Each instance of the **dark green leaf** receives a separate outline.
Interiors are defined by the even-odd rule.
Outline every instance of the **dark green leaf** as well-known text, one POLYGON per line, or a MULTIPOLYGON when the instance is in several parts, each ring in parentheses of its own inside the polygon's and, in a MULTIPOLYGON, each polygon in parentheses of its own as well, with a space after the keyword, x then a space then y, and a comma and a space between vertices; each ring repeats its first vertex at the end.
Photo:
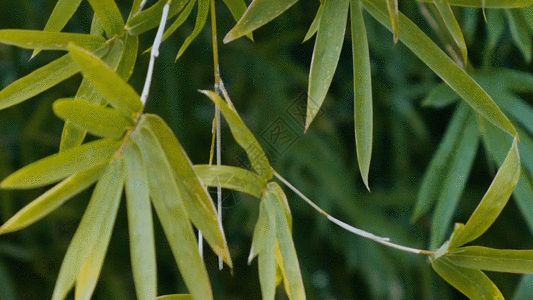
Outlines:
POLYGON ((195 26, 192 33, 188 36, 179 50, 175 60, 177 60, 194 40, 203 29, 209 14, 211 0, 198 0, 198 12, 196 21, 195 26))

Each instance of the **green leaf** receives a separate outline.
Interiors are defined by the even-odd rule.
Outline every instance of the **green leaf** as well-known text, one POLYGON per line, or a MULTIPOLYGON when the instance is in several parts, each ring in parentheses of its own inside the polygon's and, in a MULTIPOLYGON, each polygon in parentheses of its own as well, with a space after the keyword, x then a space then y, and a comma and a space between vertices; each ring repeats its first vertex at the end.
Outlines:
POLYGON ((119 147, 119 142, 114 140, 106 139, 94 141, 72 149, 52 155, 26 166, 7 177, 0 184, 0 188, 7 189, 27 189, 39 187, 56 182, 64 178, 80 172, 82 172, 109 162, 112 156, 119 147))
POLYGON ((71 44, 69 47, 69 52, 74 60, 81 68, 84 75, 102 95, 106 97, 110 104, 118 109, 126 116, 132 118, 144 108, 139 96, 131 86, 115 72, 107 66, 98 58, 93 54, 71 44))
MULTIPOLYGON (((270 245, 267 241, 267 236, 271 230, 272 231, 275 232, 275 222, 271 224, 272 215, 269 215, 264 201, 260 201, 259 212, 258 218, 255 227, 253 234, 251 247, 250 252, 248 259, 248 264, 251 264, 252 260, 259 254, 264 251, 264 248, 270 245)), ((263 199, 264 195, 263 193, 262 197, 263 199)))
POLYGON ((258 198, 261 198, 261 196, 265 190, 267 185, 266 181, 255 173, 238 167, 228 166, 204 165, 195 165, 194 170, 203 184, 212 187, 219 186, 223 188, 230 189, 240 192, 246 193, 258 198))
POLYGON ((452 37, 455 43, 458 47, 461 53, 463 62, 463 66, 466 66, 468 61, 468 57, 466 43, 461 29, 447 0, 436 0, 434 3, 437 9, 445 24, 447 30, 452 37))
POLYGON ((13 45, 18 47, 27 49, 50 50, 67 50, 68 44, 70 43, 74 43, 83 48, 90 50, 94 50, 104 45, 105 41, 104 37, 86 34, 74 33, 63 33, 32 30, 6 29, 0 31, 0 43, 8 45, 13 45))
POLYGON ((76 126, 98 136, 113 139, 120 139, 129 128, 133 127, 133 122, 125 117, 117 110, 92 104, 86 101, 69 99, 60 99, 55 101, 53 107, 54 113, 64 120, 70 122, 76 126))
POLYGON ((351 0, 351 26, 353 54, 354 90, 354 94, 355 102, 354 107, 355 135, 357 155, 360 172, 364 183, 369 190, 368 176, 369 172, 372 151, 373 129, 373 118, 372 97, 371 76, 369 52, 365 26, 362 12, 362 8, 359 0, 351 0))
POLYGON ((533 274, 526 274, 528 275, 523 275, 515 290, 512 300, 529 300, 530 298, 533 293, 533 274))
POLYGON ((513 196, 518 206, 528 225, 531 233, 533 231, 533 204, 531 200, 531 195, 533 195, 533 177, 522 165, 520 179, 513 193, 513 196))
POLYGON ((209 14, 211 0, 198 0, 198 12, 196 21, 195 26, 192 33, 187 37, 177 54, 176 61, 184 52, 192 42, 198 35, 203 29, 209 14))
POLYGON ((123 164, 122 160, 112 162, 107 166, 103 175, 98 181, 86 210, 69 246, 62 263, 53 293, 52 300, 63 300, 78 280, 78 286, 76 290, 76 300, 81 292, 88 297, 82 299, 89 299, 95 284, 97 278, 87 277, 83 276, 98 273, 101 266, 96 266, 99 258, 103 259, 109 240, 119 204, 124 180, 123 164), (96 259, 94 269, 89 268, 92 266, 86 264, 87 260, 96 259), (81 273, 83 271, 88 273, 81 273))
POLYGON ((512 37, 515 43, 519 49, 522 53, 527 63, 531 62, 533 47, 531 39, 531 35, 532 35, 522 14, 520 14, 520 11, 507 9, 506 8, 505 12, 509 21, 510 28, 512 37))
POLYGON ((303 42, 305 42, 311 38, 317 31, 319 26, 322 13, 324 7, 324 3, 321 3, 321 4, 313 21, 309 28, 308 32, 307 32, 305 38, 304 36, 303 42))
POLYGON ((298 1, 299 0, 253 0, 242 17, 232 29, 228 32, 223 41, 225 43, 227 43, 249 33, 274 19, 298 1))
POLYGON ((492 9, 487 11, 487 22, 490 26, 486 26, 488 42, 486 47, 491 51, 496 48, 499 41, 506 26, 504 17, 503 16, 503 11, 496 9, 492 9))
POLYGON ((74 175, 64 180, 40 196, 20 210, 0 227, 0 234, 2 234, 20 230, 27 227, 40 220, 59 207, 68 200, 74 196, 87 188, 95 182, 103 172, 103 166, 99 166, 74 175))
MULTIPOLYGON (((224 0, 224 2, 229 9, 231 13, 235 20, 235 21, 239 21, 244 14, 247 9, 246 3, 242 0, 224 0)), ((251 32, 247 34, 248 39, 249 37, 253 42, 253 37, 251 32)))
POLYGON ((461 247, 445 254, 449 261, 456 265, 468 268, 499 272, 522 273, 524 274, 533 273, 533 250, 505 250, 476 246, 471 246, 469 247, 461 247))
POLYGON ((450 248, 452 249, 465 244, 477 238, 485 232, 492 224, 496 219, 504 207, 517 184, 520 174, 520 161, 517 143, 517 138, 515 137, 511 148, 505 160, 498 171, 491 185, 476 209, 462 230, 452 238, 450 248))
MULTIPOLYGON (((126 29, 130 35, 136 36, 145 32, 151 29, 158 27, 161 21, 163 7, 164 7, 169 0, 160 0, 147 9, 140 12, 131 18, 127 21, 126 29)), ((193 2, 194 5, 195 0, 177 0, 170 3, 168 18, 169 19, 173 17, 183 9, 187 3, 193 2)))
POLYGON ((123 51, 117 66, 116 70, 115 70, 117 74, 126 81, 130 78, 133 72, 137 58, 137 55, 139 47, 139 40, 137 36, 132 36, 126 33, 124 40, 124 51, 123 51))
POLYGON ((349 6, 349 0, 341 0, 337 1, 325 1, 317 36, 315 43, 309 76, 308 96, 307 107, 307 113, 305 129, 307 130, 315 116, 316 116, 325 98, 336 69, 343 43, 349 6))
POLYGON ((447 84, 443 82, 443 83, 435 85, 431 90, 427 97, 422 101, 422 106, 428 106, 436 108, 442 108, 447 106, 455 102, 460 99, 456 92, 452 89, 447 84))
POLYGON ((228 247, 225 238, 224 234, 213 203, 214 203, 206 189, 201 183, 192 166, 192 164, 183 148, 169 127, 159 116, 146 114, 145 117, 146 122, 141 121, 143 125, 147 125, 165 154, 171 169, 180 195, 189 217, 192 222, 202 233, 204 237, 216 254, 222 257, 225 262, 230 266, 232 265, 228 247))
POLYGON ((155 299, 157 290, 155 247, 151 206, 149 196, 149 189, 148 182, 140 150, 136 143, 131 143, 125 148, 124 152, 126 179, 125 186, 127 202, 128 222, 132 269, 137 295, 137 299, 144 300, 148 300, 155 299))
POLYGON ((199 252, 197 242, 180 194, 174 178, 172 169, 158 140, 146 127, 142 127, 132 133, 132 139, 140 146, 147 173, 151 199, 162 226, 183 279, 188 289, 195 299, 213 299, 209 278, 203 261, 199 252))
MULTIPOLYGON (((439 47, 412 22, 402 14, 400 12, 400 40, 409 48, 431 69, 435 72, 471 106, 485 118, 511 135, 516 137, 516 130, 512 124, 490 97, 465 71, 457 66, 439 47)), ((365 0, 363 3, 368 12, 381 23, 391 30, 386 7, 384 0, 369 1, 365 0)))
POLYGON ((102 24, 108 37, 108 39, 118 35, 123 35, 124 31, 125 24, 121 14, 114 0, 88 0, 95 13, 98 17, 102 24))
MULTIPOLYGON (((165 31, 162 38, 162 41, 164 41, 176 31, 185 21, 191 13, 195 3, 196 3, 196 0, 190 0, 187 5, 173 23, 165 31)), ((150 48, 145 51, 150 51, 151 47, 150 48)))
MULTIPOLYGON (((533 5, 533 0, 508 0, 504 1, 498 0, 447 0, 448 4, 452 6, 461 6, 483 8, 506 8, 523 7, 533 5)), ((430 2, 432 3, 436 0, 420 0, 424 2, 430 2)))
POLYGON ((387 2, 387 8, 390 16, 390 20, 393 31, 393 38, 394 44, 396 44, 398 40, 399 36, 399 29, 398 12, 399 14, 398 5, 398 0, 386 0, 387 2))
POLYGON ((272 178, 272 172, 267 158, 258 141, 244 123, 233 107, 230 108, 227 103, 220 98, 215 92, 202 90, 201 92, 210 98, 219 108, 228 123, 233 136, 238 144, 245 150, 253 168, 266 182, 272 178))
POLYGON ((248 261, 250 262, 255 256, 259 254, 258 265, 259 276, 263 300, 271 300, 275 299, 276 283, 276 269, 277 265, 276 260, 276 224, 275 215, 270 213, 269 212, 266 206, 266 201, 261 201, 258 220, 255 227, 250 255, 248 261))
POLYGON ((471 299, 493 299, 504 300, 503 296, 494 283, 480 270, 467 268, 456 265, 450 261, 447 257, 440 257, 432 262, 433 269, 445 280, 462 293, 471 299))
POLYGON ((159 300, 194 300, 194 298, 189 294, 174 294, 172 295, 168 295, 160 296, 155 299, 159 300))

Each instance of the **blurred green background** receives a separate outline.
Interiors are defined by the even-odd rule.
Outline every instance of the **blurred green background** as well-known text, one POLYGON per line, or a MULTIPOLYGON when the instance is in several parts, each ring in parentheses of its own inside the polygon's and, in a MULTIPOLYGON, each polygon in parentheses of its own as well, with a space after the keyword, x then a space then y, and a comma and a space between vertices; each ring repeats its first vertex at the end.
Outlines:
MULTIPOLYGON (((413 206, 423 174, 445 130, 456 105, 440 109, 421 107, 420 102, 440 80, 402 44, 393 45, 392 35, 365 13, 371 56, 374 103, 374 147, 370 175, 370 194, 364 187, 357 168, 353 120, 353 69, 348 35, 332 85, 319 115, 307 132, 303 133, 308 75, 314 40, 301 43, 319 5, 319 1, 300 1, 281 16, 254 32, 254 43, 245 38, 220 46, 221 76, 237 110, 263 146, 276 170, 327 212, 348 223, 406 246, 426 249, 431 218, 427 215, 414 224, 410 222, 413 206)), ((461 295, 435 274, 426 258, 400 252, 352 235, 330 223, 285 188, 293 214, 294 238, 308 299, 463 299, 461 295)), ((197 89, 213 89, 213 66, 209 23, 180 59, 174 63, 177 51, 194 26, 194 16, 171 38, 163 43, 155 68, 153 83, 146 110, 161 115, 173 129, 194 163, 208 163, 214 105, 197 89)), ((0 299, 45 299, 50 297, 63 257, 89 199, 90 189, 68 202, 45 219, 26 229, 0 237, 0 299)), ((0 179, 25 165, 58 151, 62 122, 52 114, 51 103, 57 98, 74 96, 81 78, 79 74, 30 100, 0 112, 0 179)), ((252 233, 258 213, 258 199, 230 191, 224 191, 223 221, 235 269, 218 271, 217 259, 209 249, 205 257, 216 299, 261 299, 256 260, 247 265, 252 233)), ((94 299, 135 299, 130 263, 126 211, 122 204, 94 299)), ((498 248, 533 249, 531 235, 514 202, 510 201, 497 221, 475 244, 498 248)), ((21 0, 4 3, 0 15, 0 28, 42 29, 56 2, 51 0, 21 0)), ((63 54, 58 52, 43 52, 29 61, 31 51, 0 45, 0 84, 1 88, 63 54)), ((465 222, 490 184, 496 168, 487 162, 483 147, 479 147, 474 167, 453 220, 465 222)), ((474 67, 481 66, 487 37, 481 9, 456 9, 469 47, 469 57, 474 67)), ((160 225, 156 222, 159 295, 186 291, 160 225)), ((497 47, 493 63, 499 66, 530 72, 532 67, 524 62, 507 29, 497 47)), ((44 191, 45 190, 0 191, 0 222, 4 222, 17 211, 44 191)), ((245 152, 234 141, 227 126, 223 125, 223 164, 247 167, 245 152)), ((84 0, 81 7, 63 31, 88 33, 93 11, 84 0)), ((506 297, 511 298, 520 279, 519 275, 488 273, 506 297)), ((217 1, 219 40, 236 23, 222 1, 217 1)), ((401 2, 400 9, 434 38, 415 1, 401 2)), ((139 54, 137 67, 129 82, 138 92, 142 90, 149 56, 139 54)), ((154 29, 141 37, 141 52, 150 47, 155 34, 154 29)), ((130 1, 117 0, 125 16, 129 11, 130 1)), ((531 95, 521 95, 529 104, 533 104, 531 95)), ((277 299, 287 299, 280 287, 277 299)))

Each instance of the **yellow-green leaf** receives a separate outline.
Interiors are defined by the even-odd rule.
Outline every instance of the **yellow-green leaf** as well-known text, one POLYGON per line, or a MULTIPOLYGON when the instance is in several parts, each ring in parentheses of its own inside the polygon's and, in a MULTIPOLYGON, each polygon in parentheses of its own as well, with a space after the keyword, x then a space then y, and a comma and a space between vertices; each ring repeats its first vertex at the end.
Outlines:
POLYGON ((144 108, 139 96, 134 89, 115 72, 107 66, 97 57, 93 54, 71 43, 69 47, 69 52, 74 60, 81 68, 83 73, 101 94, 106 97, 110 104, 120 110, 126 116, 133 117, 144 108))
POLYGON ((335 72, 342 47, 344 38, 349 7, 349 0, 330 1, 325 2, 315 43, 309 76, 307 110, 307 114, 305 128, 307 130, 323 103, 335 72))
POLYGON ((39 187, 56 182, 71 175, 78 173, 109 162, 112 156, 119 147, 119 142, 114 140, 106 139, 94 141, 72 149, 52 155, 26 166, 7 177, 0 183, 0 187, 6 189, 26 189, 39 187))
POLYGON ((118 110, 92 104, 86 101, 69 99, 60 99, 55 101, 53 107, 54 113, 64 120, 68 121, 82 129, 86 130, 90 133, 99 136, 112 139, 118 139, 122 137, 127 130, 133 126, 133 121, 123 116, 118 110))
POLYGON ((168 295, 160 296, 155 299, 159 300, 194 300, 194 298, 189 294, 174 294, 172 295, 168 295))
POLYGON ((217 94, 211 91, 200 91, 211 99, 219 108, 228 123, 233 136, 238 144, 245 150, 253 168, 266 182, 272 178, 272 172, 270 168, 270 165, 266 156, 258 141, 247 127, 234 109, 229 107, 227 103, 220 98, 217 94))
MULTIPOLYGON (((191 13, 195 3, 196 3, 196 0, 190 0, 187 5, 180 14, 174 21, 165 31, 162 38, 163 42, 165 40, 175 32, 185 21, 191 13)), ((151 47, 150 48, 145 51, 150 51, 151 47)))
POLYGON ((265 180, 257 175, 257 174, 242 168, 230 166, 202 165, 195 165, 194 169, 198 176, 198 177, 204 185, 213 187, 218 186, 224 188, 246 193, 261 199, 261 196, 265 190, 267 184, 265 180))
POLYGON ((356 148, 359 168, 363 181, 369 190, 368 177, 372 152, 373 122, 372 94, 370 62, 368 44, 360 0, 351 0, 351 30, 352 38, 353 60, 354 84, 354 112, 355 132, 356 148))
POLYGON ((104 168, 99 166, 74 175, 64 180, 40 196, 20 210, 0 227, 0 234, 16 231, 27 227, 40 220, 59 207, 64 203, 74 196, 87 188, 95 182, 103 172, 104 168))
POLYGON ((264 201, 260 201, 259 212, 258 217, 253 234, 251 247, 250 252, 248 259, 248 264, 260 253, 265 250, 263 249, 268 245, 266 241, 268 233, 275 230, 275 222, 271 224, 271 218, 275 221, 272 215, 269 215, 265 205, 264 201))
MULTIPOLYGON (((67 250, 61 266, 52 297, 52 300, 63 300, 75 284, 76 280, 80 279, 85 280, 85 278, 80 278, 80 272, 88 257, 95 247, 105 247, 102 249, 97 249, 94 251, 106 251, 118 207, 124 180, 123 164, 122 159, 111 163, 107 166, 102 176, 98 181, 86 210, 67 250)), ((85 289, 86 295, 92 293, 85 289)), ((85 281, 83 282, 88 284, 91 282, 85 281)))
MULTIPOLYGON (((224 2, 229 9, 231 13, 235 20, 236 21, 238 22, 244 14, 247 8, 246 3, 242 0, 224 0, 224 2)), ((253 42, 253 37, 251 32, 247 34, 247 37, 251 39, 253 42)))
POLYGON ((174 177, 172 168, 167 159, 165 153, 158 140, 148 128, 142 127, 132 133, 132 138, 140 147, 147 173, 151 199, 164 231, 186 286, 195 299, 213 299, 209 278, 203 261, 200 255, 197 242, 180 194, 174 177))
POLYGON ((396 44, 398 40, 399 36, 399 27, 398 12, 399 14, 398 5, 398 0, 387 0, 387 8, 390 16, 390 20, 393 31, 393 38, 394 44, 396 44))
POLYGON ((496 249, 478 246, 472 246, 468 247, 461 247, 445 254, 445 256, 453 263, 463 267, 498 272, 522 273, 524 274, 533 273, 533 250, 508 250, 496 249))
POLYGON ((232 29, 228 32, 223 41, 225 43, 227 43, 249 33, 267 23, 278 16, 298 1, 299 0, 254 0, 248 7, 246 11, 242 17, 232 29))
POLYGON ((120 60, 116 69, 114 69, 118 75, 126 81, 130 78, 133 72, 137 58, 137 56, 139 45, 139 40, 137 36, 133 36, 126 34, 124 40, 124 50, 120 56, 120 60))
POLYGON ((466 43, 460 27, 449 4, 446 0, 437 0, 434 2, 437 9, 445 24, 446 28, 454 40, 460 51, 462 56, 464 66, 467 66, 468 57, 466 43))
POLYGON ((477 238, 485 232, 492 224, 496 219, 504 207, 517 184, 520 174, 520 161, 516 136, 505 160, 498 171, 491 185, 476 209, 462 230, 458 234, 453 236, 450 246, 451 249, 461 246, 477 238))
MULTIPOLYGON (((268 213, 268 226, 266 229, 266 234, 263 248, 258 258, 258 267, 262 296, 263 300, 275 300, 276 282, 276 272, 277 268, 276 257, 276 224, 275 215, 272 213, 268 213)), ((265 210, 266 202, 262 201, 261 204, 261 209, 265 210)), ((255 228, 254 233, 259 228, 255 228)))
POLYGON ((135 286, 138 300, 151 300, 156 297, 157 291, 155 247, 153 227, 152 212, 149 196, 149 189, 147 176, 145 170, 143 159, 137 144, 131 143, 124 150, 126 180, 125 185, 128 221, 129 236, 132 268, 135 286))
POLYGON ((196 21, 195 26, 192 33, 187 37, 183 44, 180 48, 176 57, 176 61, 180 57, 192 42, 198 35, 203 29, 209 14, 211 0, 197 0, 198 4, 198 12, 196 21))
MULTIPOLYGON (((533 5, 533 0, 508 0, 504 1, 498 0, 446 0, 452 6, 463 6, 467 7, 488 8, 506 8, 523 7, 533 5)), ((435 0, 421 0, 421 1, 433 3, 435 0)))
POLYGON ((322 13, 324 7, 324 3, 321 3, 321 4, 314 19, 307 32, 305 38, 304 36, 303 42, 305 42, 311 38, 317 31, 319 26, 322 13))
POLYGON ((485 299, 504 300, 503 296, 494 283, 480 270, 467 268, 456 265, 450 261, 447 257, 440 257, 432 262, 433 269, 445 280, 462 293, 471 299, 485 299))
MULTIPOLYGON (((457 66, 437 45, 414 24, 406 17, 401 12, 399 16, 400 24, 400 40, 418 56, 423 62, 446 82, 453 89, 471 106, 486 119, 511 135, 516 137, 516 130, 510 121, 502 112, 486 92, 462 69, 457 66)), ((391 26, 387 11, 385 0, 364 0, 363 5, 371 15, 391 31, 391 26)))
POLYGON ((22 48, 28 49, 51 50, 67 50, 68 44, 70 43, 74 43, 83 48, 94 50, 104 45, 105 41, 104 37, 87 34, 73 33, 52 32, 32 30, 6 29, 0 31, 0 43, 8 45, 13 45, 22 48))
POLYGON ((102 24, 108 37, 111 38, 117 35, 122 35, 124 31, 125 24, 121 14, 114 0, 88 0, 95 13, 98 17, 102 24))
MULTIPOLYGON (((140 12, 131 18, 127 21, 126 29, 130 35, 136 36, 156 27, 160 24, 163 7, 164 7, 169 0, 160 0, 147 9, 140 12)), ((194 3, 194 0, 177 0, 170 3, 168 18, 169 19, 173 17, 183 9, 187 3, 192 2, 194 3)))

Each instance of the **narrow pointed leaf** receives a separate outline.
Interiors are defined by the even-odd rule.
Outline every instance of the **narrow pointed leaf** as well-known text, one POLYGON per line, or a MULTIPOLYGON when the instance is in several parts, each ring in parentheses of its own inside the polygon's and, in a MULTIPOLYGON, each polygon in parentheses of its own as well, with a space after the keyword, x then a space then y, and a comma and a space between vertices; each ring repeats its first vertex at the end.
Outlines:
POLYGON ((71 175, 88 170, 92 168, 109 162, 112 156, 119 147, 119 142, 114 140, 104 139, 94 141, 72 149, 52 155, 26 166, 7 177, 1 182, 0 187, 6 189, 27 189, 39 187, 56 182, 71 175))
POLYGON ((369 172, 372 151, 373 129, 373 117, 372 98, 371 75, 370 62, 368 44, 360 0, 351 0, 351 28, 353 53, 354 87, 354 96, 355 100, 354 109, 355 133, 356 147, 359 169, 364 183, 369 190, 368 176, 369 172))
MULTIPOLYGON (((168 1, 169 0, 160 0, 147 9, 144 10, 134 16, 127 22, 126 29, 130 35, 136 36, 156 27, 160 24, 162 13, 163 8, 168 1)), ((169 19, 173 17, 178 13, 191 1, 187 0, 177 0, 170 3, 168 18, 169 19)))
POLYGON ((504 207, 517 184, 520 174, 520 160, 518 152, 517 139, 514 138, 512 146, 505 160, 498 171, 491 185, 476 209, 464 227, 463 230, 452 239, 450 248, 458 247, 467 243, 477 238, 485 232, 492 224, 496 219, 504 207))
MULTIPOLYGON (((247 9, 246 3, 242 0, 224 0, 224 2, 229 9, 232 15, 237 22, 241 19, 247 9)), ((247 34, 248 39, 249 37, 253 42, 253 37, 251 32, 247 34)))
MULTIPOLYGON (((180 14, 174 21, 165 31, 162 38, 162 41, 164 41, 169 37, 184 23, 191 13, 193 9, 196 2, 196 0, 190 0, 187 5, 180 14)), ((145 51, 147 51, 151 50, 151 46, 148 50, 145 51)))
POLYGON ((122 35, 124 31, 125 24, 121 14, 114 0, 88 0, 95 13, 98 17, 102 24, 108 37, 111 38, 117 35, 122 35))
POLYGON ((133 126, 133 122, 122 115, 118 110, 95 105, 85 101, 69 99, 58 99, 53 106, 54 113, 64 120, 70 122, 76 126, 98 136, 113 139, 118 139, 122 137, 127 130, 133 126))
POLYGON ((194 298, 189 294, 176 294, 172 295, 168 295, 160 296, 155 299, 159 300, 194 300, 194 298))
POLYGON ((93 184, 102 175, 104 167, 96 167, 77 174, 66 179, 49 190, 24 207, 0 227, 0 234, 16 231, 27 227, 40 220, 59 207, 68 200, 70 199, 93 184))
MULTIPOLYGON (((94 194, 100 197, 99 201, 107 201, 105 209, 97 213, 102 215, 100 223, 92 223, 92 230, 97 231, 97 237, 90 246, 90 249, 86 255, 76 278, 75 299, 85 299, 90 300, 98 279, 108 247, 122 194, 124 183, 124 163, 122 159, 112 162, 101 180, 108 180, 104 183, 101 183, 99 188, 103 190, 102 194, 96 194, 100 191, 95 190, 94 194)), ((92 220, 97 218, 93 215, 88 215, 92 220)))
POLYGON ((322 13, 324 7, 324 3, 321 3, 321 4, 313 21, 309 28, 307 33, 303 40, 303 42, 305 42, 311 38, 318 30, 322 13))
POLYGON ((148 114, 145 117, 146 123, 142 124, 149 124, 149 128, 156 138, 160 146, 163 150, 170 165, 172 173, 185 208, 191 221, 202 233, 204 237, 216 254, 222 257, 225 262, 230 266, 232 266, 230 255, 221 224, 219 220, 213 203, 214 203, 206 189, 201 183, 192 166, 192 164, 183 148, 169 127, 159 116, 148 114))
POLYGON ((531 195, 533 195, 533 176, 530 174, 533 174, 533 171, 528 172, 523 166, 521 172, 520 179, 513 193, 513 196, 523 216, 529 227, 530 232, 533 232, 533 204, 531 200, 531 195))
POLYGON ((217 94, 211 91, 200 91, 211 99, 220 109, 224 117, 228 123, 233 136, 238 144, 245 150, 253 168, 266 182, 272 178, 272 172, 270 168, 270 165, 266 156, 258 141, 247 127, 234 109, 229 107, 227 103, 220 98, 217 94))
POLYGON ((258 267, 262 296, 262 300, 275 300, 276 284, 276 271, 277 267, 276 258, 276 235, 275 216, 269 216, 269 226, 267 229, 264 247, 258 257, 258 267))
POLYGON ((491 49, 495 49, 503 33, 506 26, 505 22, 504 13, 502 10, 495 9, 487 10, 487 22, 491 26, 486 26, 488 42, 487 40, 487 48, 493 50, 491 49))
POLYGON ((398 12, 399 14, 398 5, 398 0, 386 0, 387 2, 387 8, 389 13, 391 25, 393 30, 393 36, 394 44, 396 44, 398 40, 399 36, 399 27, 398 12))
MULTIPOLYGON (((516 134, 516 130, 510 121, 502 112, 486 92, 462 69, 457 66, 439 47, 412 22, 402 14, 400 12, 400 40, 418 56, 423 62, 446 82, 453 89, 471 106, 486 119, 514 137, 516 134)), ((390 30, 392 29, 388 18, 385 0, 380 0, 372 1, 364 0, 363 3, 367 11, 390 30)))
POLYGON ((133 72, 137 58, 138 51, 139 47, 139 40, 137 36, 133 36, 126 34, 124 42, 124 51, 123 51, 117 66, 116 70, 115 70, 117 74, 126 81, 130 78, 133 72))
POLYGON ((459 266, 454 264, 447 257, 440 257, 432 262, 433 269, 445 280, 470 299, 485 299, 504 300, 503 296, 494 283, 481 271, 477 269, 472 269, 459 266))
POLYGON ((267 241, 267 236, 270 231, 275 231, 275 223, 270 223, 270 219, 272 216, 268 214, 268 212, 265 206, 264 201, 260 201, 259 213, 257 221, 254 229, 251 247, 250 252, 248 259, 248 264, 250 264, 255 257, 260 253, 263 252, 265 247, 268 246, 267 241))
POLYGON ((139 96, 133 88, 129 85, 116 73, 107 66, 98 58, 93 54, 71 44, 69 47, 69 52, 74 60, 81 68, 83 73, 101 94, 106 97, 110 104, 120 110, 125 116, 132 117, 142 110, 143 106, 139 96))
POLYGON ((163 149, 154 135, 147 128, 143 127, 132 134, 132 138, 139 146, 145 163, 152 202, 167 238, 183 279, 189 291, 195 299, 213 299, 210 283, 204 263, 198 250, 197 242, 180 194, 170 165, 163 149))
POLYGON ((298 1, 299 0, 254 0, 248 7, 246 11, 242 17, 232 29, 228 32, 223 41, 225 43, 227 43, 249 33, 274 19, 298 1))
POLYGON ((137 299, 144 300, 150 300, 156 298, 157 288, 155 247, 151 206, 149 196, 149 189, 148 182, 140 150, 137 144, 133 143, 126 147, 124 151, 126 179, 125 186, 128 217, 128 223, 132 268, 137 295, 137 299))
POLYGON ((437 0, 433 3, 435 3, 436 7, 446 26, 446 28, 454 40, 460 51, 462 56, 464 66, 467 66, 468 57, 466 43, 461 29, 447 0, 437 0))
MULTIPOLYGON (((105 239, 105 235, 109 230, 109 235, 115 220, 123 184, 123 164, 120 159, 119 161, 114 161, 107 166, 102 176, 98 181, 86 210, 66 253, 61 266, 52 297, 52 300, 61 300, 65 298, 74 285, 77 279, 81 269, 93 247, 97 244, 99 239, 105 239)), ((99 246, 104 246, 101 240, 99 246)))
POLYGON ((533 47, 531 37, 532 33, 529 29, 525 20, 523 16, 519 11, 508 9, 506 9, 505 12, 509 21, 510 28, 512 37, 515 43, 522 53, 527 63, 531 62, 533 47))
POLYGON ((188 36, 179 50, 175 60, 177 60, 194 40, 203 29, 209 14, 209 11, 211 0, 197 0, 198 4, 198 12, 196 21, 195 26, 192 33, 188 36))
MULTIPOLYGON (((497 0, 446 0, 452 6, 461 6, 483 8, 506 8, 523 7, 533 5, 533 0, 509 0, 505 1, 497 0)), ((427 2, 433 2, 436 0, 421 0, 427 2)))
POLYGON ((241 168, 230 166, 202 165, 195 165, 194 169, 202 183, 207 186, 214 187, 220 186, 220 187, 246 193, 261 199, 261 196, 265 190, 267 185, 266 181, 255 173, 241 168))
POLYGON ((441 83, 433 87, 428 95, 422 102, 422 106, 428 106, 438 108, 442 108, 447 106, 455 102, 460 99, 456 92, 452 89, 445 83, 441 83))
POLYGON ((533 250, 506 250, 475 246, 471 246, 469 247, 461 247, 445 254, 445 256, 453 263, 463 267, 498 272, 522 273, 524 274, 533 273, 533 250))
POLYGON ((306 123, 305 128, 307 129, 318 112, 325 98, 336 69, 343 43, 346 27, 349 5, 349 0, 342 0, 338 1, 325 1, 314 49, 309 76, 307 111, 306 123))
POLYGON ((0 43, 8 45, 13 45, 22 48, 28 49, 51 50, 67 50, 69 43, 75 43, 80 47, 92 50, 96 49, 104 45, 105 41, 104 37, 86 34, 74 33, 65 33, 51 32, 32 30, 6 29, 0 31, 0 43))

